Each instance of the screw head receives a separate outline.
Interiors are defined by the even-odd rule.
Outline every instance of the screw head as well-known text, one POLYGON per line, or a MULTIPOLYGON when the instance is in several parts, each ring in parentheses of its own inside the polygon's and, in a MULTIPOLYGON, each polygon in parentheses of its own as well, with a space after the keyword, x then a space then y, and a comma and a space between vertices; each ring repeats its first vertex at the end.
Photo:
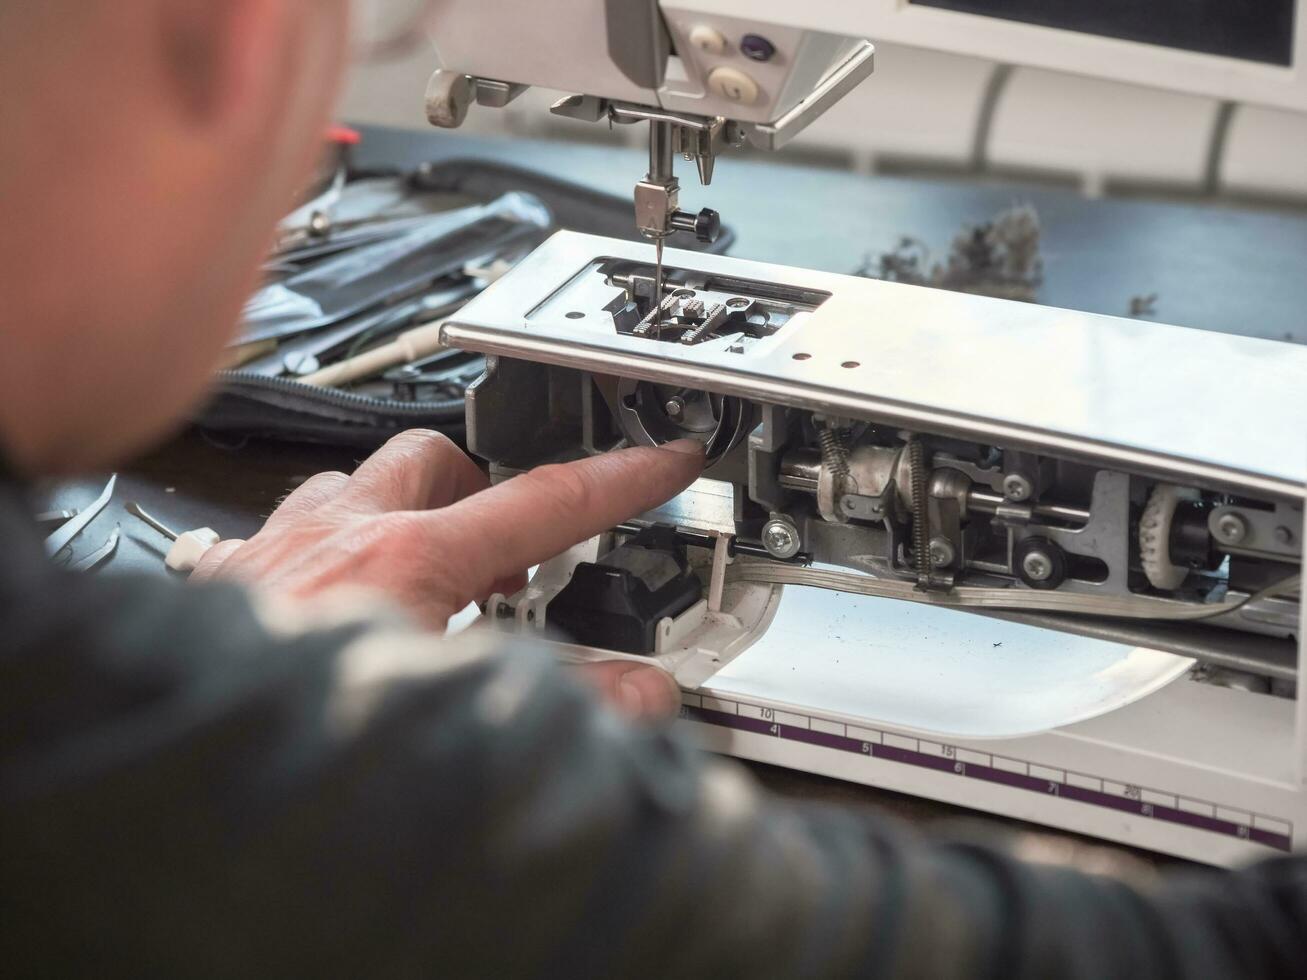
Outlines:
POLYGON ((1215 526, 1216 536, 1224 543, 1234 545, 1242 542, 1247 535, 1248 527, 1242 516, 1235 512, 1228 512, 1221 515, 1217 520, 1215 526))
POLYGON ((685 405, 684 401, 679 397, 673 397, 667 401, 664 407, 666 414, 673 419, 680 419, 684 413, 685 405))
POLYGON ((762 542, 768 553, 777 558, 784 559, 792 558, 798 553, 800 546, 799 537, 796 528, 786 521, 778 519, 772 519, 765 524, 762 533, 762 542))
POLYGON ((1024 475, 1016 473, 1006 475, 1003 482, 1003 491, 1007 499, 1014 502, 1021 502, 1030 498, 1034 489, 1030 480, 1024 475))
POLYGON ((947 537, 933 537, 929 545, 929 554, 932 567, 943 568, 953 564, 956 554, 953 544, 947 537))
POLYGON ((1028 578, 1034 581, 1045 581, 1050 578, 1053 573, 1053 563, 1049 556, 1041 551, 1031 551, 1024 556, 1022 563, 1022 570, 1028 578))

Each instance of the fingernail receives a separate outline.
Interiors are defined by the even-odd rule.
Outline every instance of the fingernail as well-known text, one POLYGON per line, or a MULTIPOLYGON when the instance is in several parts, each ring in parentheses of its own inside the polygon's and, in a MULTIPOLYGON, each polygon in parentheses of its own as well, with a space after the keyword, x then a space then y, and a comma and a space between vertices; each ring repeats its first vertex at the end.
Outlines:
POLYGON ((703 443, 697 440, 689 438, 684 438, 662 444, 659 448, 677 453, 702 457, 706 451, 703 443))
POLYGON ((639 667, 622 675, 618 683, 618 700, 624 711, 634 717, 658 717, 673 714, 680 701, 679 687, 671 676, 660 669, 652 667, 639 667))

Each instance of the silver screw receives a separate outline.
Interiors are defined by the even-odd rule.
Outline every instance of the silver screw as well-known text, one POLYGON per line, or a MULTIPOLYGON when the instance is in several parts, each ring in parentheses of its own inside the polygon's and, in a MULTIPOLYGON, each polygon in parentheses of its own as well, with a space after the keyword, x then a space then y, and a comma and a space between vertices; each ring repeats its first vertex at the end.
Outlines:
POLYGON ((1277 526, 1274 531, 1274 535, 1277 542, 1283 545, 1288 545, 1292 544, 1294 537, 1292 530, 1286 526, 1277 526))
POLYGON ((1041 551, 1031 551, 1024 556, 1022 563, 1022 568, 1028 578, 1034 581, 1045 581, 1053 575, 1053 563, 1049 556, 1041 551))
POLYGON ((786 520, 775 518, 765 524, 762 533, 762 542, 769 554, 780 559, 788 559, 794 557, 800 549, 800 541, 796 528, 786 520))
POLYGON ((685 403, 680 397, 673 397, 667 401, 664 407, 667 415, 673 419, 680 419, 684 413, 685 403))
POLYGON ((929 550, 931 565, 936 568, 943 568, 952 565, 956 556, 954 546, 948 538, 938 536, 931 539, 929 546, 929 550))
POLYGON ((1003 485, 1004 494, 1009 501, 1020 502, 1029 499, 1033 493, 1034 488, 1028 477, 1018 473, 1009 474, 1004 478, 1003 485))
POLYGON ((1245 521, 1241 515, 1235 512, 1228 512, 1223 514, 1217 519, 1215 527, 1216 536, 1224 543, 1234 545, 1243 541, 1247 534, 1248 529, 1245 521))

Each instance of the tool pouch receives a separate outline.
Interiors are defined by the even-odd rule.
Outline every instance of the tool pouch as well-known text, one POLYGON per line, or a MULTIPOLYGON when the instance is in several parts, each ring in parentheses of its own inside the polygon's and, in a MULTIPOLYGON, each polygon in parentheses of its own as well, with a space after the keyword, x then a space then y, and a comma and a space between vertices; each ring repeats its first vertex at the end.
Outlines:
MULTIPOLYGON (((464 436, 464 391, 480 373, 484 359, 466 352, 444 351, 350 387, 326 388, 297 379, 467 301, 495 275, 496 260, 513 262, 560 228, 637 241, 629 200, 506 164, 472 158, 426 163, 409 172, 350 174, 333 203, 331 221, 319 220, 269 259, 265 284, 247 306, 243 333, 233 350, 240 364, 218 372, 214 394, 192 420, 199 428, 225 443, 252 437, 328 443, 370 449, 401 430, 417 427, 441 430, 462 444, 464 436)), ((712 245, 686 241, 686 248, 723 253, 733 244, 734 234, 727 228, 712 245)))

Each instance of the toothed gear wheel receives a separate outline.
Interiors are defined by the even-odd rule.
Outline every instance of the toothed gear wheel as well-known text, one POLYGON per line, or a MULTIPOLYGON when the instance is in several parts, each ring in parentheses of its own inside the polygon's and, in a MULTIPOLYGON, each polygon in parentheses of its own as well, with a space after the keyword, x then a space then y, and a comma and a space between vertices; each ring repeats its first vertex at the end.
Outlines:
POLYGON ((1196 491, 1167 484, 1158 484, 1151 494, 1139 522, 1139 545, 1143 570, 1150 584, 1155 588, 1167 590, 1178 588, 1188 576, 1189 568, 1172 563, 1170 552, 1172 523, 1180 502, 1200 499, 1196 491))

